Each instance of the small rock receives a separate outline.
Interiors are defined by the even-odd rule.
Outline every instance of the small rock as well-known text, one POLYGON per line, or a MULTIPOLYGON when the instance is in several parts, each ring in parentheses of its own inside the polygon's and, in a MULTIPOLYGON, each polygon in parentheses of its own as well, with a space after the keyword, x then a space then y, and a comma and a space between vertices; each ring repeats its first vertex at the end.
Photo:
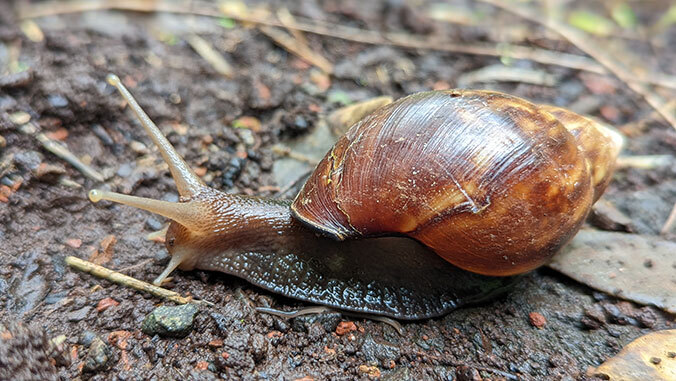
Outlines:
POLYGON ((392 360, 398 360, 400 356, 400 350, 397 346, 384 342, 377 342, 369 333, 364 339, 361 350, 368 362, 378 361, 382 364, 387 365, 392 360))
POLYGON ((146 226, 150 229, 154 231, 158 231, 164 227, 162 226, 164 226, 162 222, 153 217, 148 217, 146 221, 146 226))
POLYGON ((370 379, 375 379, 380 378, 381 374, 381 373, 377 366, 361 365, 359 367, 359 372, 362 373, 366 374, 370 379))
POLYGON ((58 108, 65 107, 68 105, 68 100, 64 97, 60 95, 56 94, 52 95, 48 95, 48 101, 52 107, 58 108))
POLYGON ((80 239, 73 238, 71 239, 67 239, 65 242, 66 245, 72 248, 76 248, 75 249, 79 248, 82 244, 82 240, 80 239))
POLYGON ((161 336, 178 337, 184 337, 188 335, 192 329, 194 320, 199 311, 192 303, 178 306, 161 306, 152 311, 144 320, 142 324, 142 331, 151 336, 157 334, 161 336))
POLYGON ((651 357, 650 362, 656 365, 657 365, 661 363, 661 359, 657 357, 651 357))
POLYGON ((14 157, 14 161, 20 166, 28 170, 32 171, 36 171, 38 167, 43 160, 43 155, 38 152, 34 151, 27 150, 17 153, 14 157))
POLYGON ((95 333, 91 331, 87 330, 80 335, 79 342, 82 346, 89 347, 93 341, 96 337, 96 333, 95 333))
POLYGON ((642 307, 636 316, 640 324, 648 328, 653 328, 657 323, 657 315, 651 307, 642 307))
POLYGON ((460 366, 456 368, 456 377, 457 381, 482 381, 482 378, 479 373, 478 370, 468 366, 460 366))
POLYGON ((73 322, 77 322, 82 320, 86 318, 89 313, 91 309, 91 307, 90 306, 86 306, 77 310, 70 312, 67 316, 68 321, 73 322))
POLYGON ((121 177, 127 177, 131 175, 133 171, 133 169, 132 165, 128 163, 121 164, 117 171, 116 174, 121 177))
POLYGON ((219 339, 214 339, 216 340, 213 340, 208 343, 209 347, 214 348, 219 348, 223 346, 223 340, 219 339))
POLYGON ((546 321, 545 317, 541 314, 537 312, 533 312, 529 313, 529 320, 531 324, 535 327, 540 329, 543 328, 546 323, 546 321))
POLYGON ((342 336, 350 332, 358 330, 354 322, 348 321, 346 322, 340 322, 337 327, 335 331, 337 335, 342 336))
POLYGON ((409 367, 402 366, 394 370, 390 373, 385 375, 380 379, 383 381, 404 381, 409 380, 411 379, 409 367))
POLYGON ((268 350, 268 343, 265 338, 262 334, 254 334, 251 338, 251 343, 250 343, 254 360, 258 363, 264 359, 268 350))
POLYGON ((107 364, 110 359, 111 354, 111 350, 106 343, 102 341, 99 337, 95 337, 91 343, 86 357, 85 357, 83 369, 84 372, 93 373, 105 369, 107 364))
POLYGON ((581 321, 584 326, 589 329, 597 329, 604 325, 605 325, 606 321, 604 313, 600 306, 596 304, 591 307, 585 309, 584 315, 581 321))
POLYGON ((633 313, 627 305, 621 302, 617 304, 604 303, 603 308, 610 322, 621 325, 636 325, 639 323, 634 319, 626 314, 629 313, 633 313))
POLYGON ((108 308, 113 307, 119 305, 119 302, 113 299, 108 297, 100 300, 96 308, 97 312, 102 312, 108 309, 108 308))
POLYGON ((140 155, 144 155, 149 153, 149 151, 147 147, 141 142, 134 140, 129 143, 129 145, 133 152, 134 152, 140 155))

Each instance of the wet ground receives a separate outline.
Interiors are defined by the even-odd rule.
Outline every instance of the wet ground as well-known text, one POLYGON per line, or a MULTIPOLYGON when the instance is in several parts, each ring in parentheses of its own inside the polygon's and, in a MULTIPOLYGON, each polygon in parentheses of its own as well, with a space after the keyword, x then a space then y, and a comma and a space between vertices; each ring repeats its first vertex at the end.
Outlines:
MULTIPOLYGON (((335 75, 329 78, 275 44, 257 30, 226 20, 186 15, 121 12, 89 12, 36 18, 44 39, 31 41, 12 4, 0 4, 0 123, 0 174, 8 198, 0 204, 0 319, 10 332, 3 334, 0 353, 9 369, 25 366, 22 377, 113 379, 214 379, 218 377, 253 379, 419 379, 585 379, 588 368, 598 365, 641 334, 674 326, 674 317, 653 308, 614 299, 545 268, 526 275, 508 296, 482 305, 461 309, 442 318, 404 324, 403 336, 384 323, 330 313, 287 320, 255 312, 256 305, 290 309, 306 305, 266 292, 234 277, 200 271, 174 273, 171 289, 216 303, 214 307, 202 307, 191 332, 184 338, 162 338, 141 333, 141 321, 164 301, 70 269, 64 263, 65 256, 100 257, 112 236, 116 238, 104 266, 150 282, 169 260, 164 245, 146 240, 146 234, 162 227, 165 220, 131 208, 88 202, 85 192, 94 186, 157 199, 176 200, 178 196, 167 170, 113 88, 104 82, 107 72, 117 73, 183 156, 214 187, 230 192, 270 196, 293 180, 281 183, 274 177, 275 145, 309 133, 322 116, 339 107, 344 100, 357 101, 384 94, 396 97, 423 90, 456 86, 460 75, 499 62, 499 58, 368 45, 307 34, 308 44, 335 64, 335 75), (48 137, 64 142, 73 154, 99 171, 106 180, 102 183, 91 179, 45 150, 34 136, 18 127, 17 118, 27 118, 48 137), (236 71, 232 80, 222 77, 184 41, 189 33, 197 33, 225 55, 236 71), (86 371, 85 363, 96 338, 105 344, 107 359, 101 369, 86 371), (233 128, 234 120, 249 115, 260 121, 260 128, 233 128), (56 337, 60 343, 55 351, 48 341, 56 337)), ((675 154, 676 131, 654 116, 649 106, 615 78, 517 60, 513 65, 554 74, 559 84, 548 86, 511 82, 475 83, 471 87, 501 90, 540 102, 569 106, 608 121, 629 136, 627 154, 675 154)), ((464 27, 430 21, 405 5, 349 2, 336 7, 330 3, 306 1, 288 6, 295 15, 376 30, 439 35, 470 43, 494 40, 497 36, 485 26, 464 27)), ((639 233, 657 234, 676 198, 676 168, 670 166, 647 169, 621 169, 607 192, 607 198, 632 219, 639 233)), ((645 63, 673 75, 674 50, 656 53, 637 43, 652 59, 645 63)), ((531 39, 538 46, 580 53, 563 41, 543 38, 531 39)), ((659 15, 659 7, 640 14, 646 20, 659 15)), ((498 19, 518 24, 519 20, 503 14, 498 19)), ((528 25, 534 33, 545 36, 539 27, 528 25)), ((676 42, 673 30, 663 38, 676 42)), ((484 12, 499 13, 489 7, 479 7, 484 12)))

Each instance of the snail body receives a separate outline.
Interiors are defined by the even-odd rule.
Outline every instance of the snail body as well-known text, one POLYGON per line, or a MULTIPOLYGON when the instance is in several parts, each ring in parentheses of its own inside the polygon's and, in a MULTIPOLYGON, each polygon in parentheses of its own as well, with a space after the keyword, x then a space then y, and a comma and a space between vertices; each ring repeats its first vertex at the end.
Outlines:
POLYGON ((109 82, 117 87, 135 112, 168 163, 182 200, 174 203, 94 190, 89 193, 93 201, 105 199, 145 209, 172 219, 165 241, 172 258, 167 268, 154 282, 159 283, 175 268, 213 270, 235 275, 262 287, 290 297, 353 311, 375 313, 403 319, 417 319, 441 315, 463 304, 479 301, 504 291, 518 275, 540 266, 575 234, 607 184, 621 146, 621 139, 609 129, 564 109, 536 105, 522 99, 495 92, 460 90, 425 92, 408 96, 382 107, 352 126, 325 156, 292 203, 223 193, 208 187, 192 172, 115 76, 109 76, 109 82))

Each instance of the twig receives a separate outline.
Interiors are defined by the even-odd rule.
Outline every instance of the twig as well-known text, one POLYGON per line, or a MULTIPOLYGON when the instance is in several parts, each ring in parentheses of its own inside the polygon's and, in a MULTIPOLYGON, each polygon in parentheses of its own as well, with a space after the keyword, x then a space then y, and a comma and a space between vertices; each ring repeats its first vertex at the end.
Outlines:
POLYGON ((326 58, 311 50, 308 46, 304 45, 287 33, 273 27, 260 25, 259 30, 264 34, 270 38, 277 44, 311 64, 319 68, 326 73, 331 74, 333 71, 333 66, 326 58))
POLYGON ((402 337, 405 334, 403 326, 397 321, 388 317, 365 313, 361 313, 341 310, 326 306, 313 306, 291 311, 285 311, 268 307, 256 307, 255 309, 257 312, 269 314, 284 318, 294 318, 300 316, 312 314, 317 314, 335 312, 348 316, 367 319, 384 323, 389 325, 395 329, 402 337))
POLYGON ((227 78, 232 78, 234 75, 234 71, 226 59, 211 46, 211 44, 196 34, 191 34, 185 38, 187 41, 196 52, 210 64, 211 64, 216 71, 227 78))
POLYGON ((313 166, 317 164, 319 160, 313 158, 304 154, 297 152, 293 151, 291 148, 285 147, 281 145, 276 145, 271 148, 273 153, 281 156, 285 156, 298 161, 306 163, 313 166))
POLYGON ((49 138, 44 134, 39 132, 39 127, 32 123, 31 121, 20 126, 19 130, 24 134, 34 136, 42 145, 45 149, 67 162, 77 169, 87 177, 99 182, 103 182, 104 180, 103 176, 97 171, 88 165, 84 163, 76 156, 62 143, 53 140, 49 138))
POLYGON ((668 218, 662 228, 660 232, 663 235, 670 231, 671 228, 676 220, 676 204, 675 204, 668 218))
POLYGON ((515 380, 519 380, 519 377, 511 373, 506 372, 501 370, 489 367, 482 366, 467 362, 468 363, 455 361, 445 359, 441 357, 428 354, 423 352, 418 351, 414 353, 418 356, 423 357, 427 357, 440 362, 443 365, 447 365, 456 367, 463 366, 474 368, 478 370, 487 372, 502 376, 508 379, 515 380))
MULTIPOLYGON (((166 3, 160 2, 139 2, 135 0, 119 0, 98 2, 82 1, 67 2, 53 1, 23 7, 19 9, 19 18, 25 19, 72 13, 101 10, 116 10, 152 13, 161 12, 196 15, 210 17, 221 17, 226 16, 238 21, 270 26, 282 27, 329 37, 367 44, 398 46, 402 48, 431 50, 467 54, 506 57, 531 61, 601 74, 607 74, 608 70, 593 60, 583 56, 548 50, 508 44, 461 44, 445 41, 415 38, 403 33, 381 33, 374 31, 326 23, 320 24, 313 20, 308 20, 298 17, 295 25, 289 25, 282 22, 251 14, 242 15, 234 14, 225 14, 209 4, 195 1, 166 3)), ((635 81, 676 89, 676 77, 661 73, 653 73, 642 78, 631 78, 635 81)))
POLYGON ((616 162, 616 166, 618 169, 623 168, 652 169, 666 167, 671 165, 676 162, 676 158, 671 155, 632 155, 628 156, 619 156, 616 162))
POLYGON ((532 11, 513 2, 505 2, 498 0, 479 0, 485 3, 489 4, 541 25, 557 33, 581 50, 593 58, 621 80, 633 91, 641 95, 648 104, 652 107, 676 130, 676 116, 667 105, 667 102, 652 89, 643 83, 637 82, 635 78, 637 75, 626 69, 619 58, 609 54, 597 44, 587 35, 565 24, 532 11))
POLYGON ((286 7, 283 7, 278 10, 276 14, 278 19, 298 42, 303 45, 308 46, 308 42, 303 32, 298 29, 296 21, 293 15, 289 11, 286 7))
POLYGON ((151 284, 120 273, 92 263, 73 256, 69 256, 65 258, 65 263, 76 269, 110 281, 115 283, 157 296, 174 302, 180 304, 192 303, 199 304, 213 305, 213 303, 203 300, 194 300, 190 297, 184 297, 177 293, 151 284))
POLYGON ((63 145, 52 140, 42 133, 38 133, 35 137, 42 145, 45 149, 64 160, 80 171, 87 177, 99 182, 103 182, 104 180, 103 176, 97 171, 88 165, 84 163, 71 152, 63 145))

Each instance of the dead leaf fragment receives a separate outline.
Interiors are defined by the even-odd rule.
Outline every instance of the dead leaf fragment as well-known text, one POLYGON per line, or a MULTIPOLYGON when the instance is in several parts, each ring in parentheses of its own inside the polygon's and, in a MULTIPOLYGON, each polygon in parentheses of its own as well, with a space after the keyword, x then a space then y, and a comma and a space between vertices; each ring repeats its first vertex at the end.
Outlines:
POLYGON ((546 323, 546 318, 541 314, 537 312, 530 312, 529 315, 529 320, 531 324, 535 327, 540 329, 544 327, 546 323))
POLYGON ((327 120, 333 132, 337 136, 342 136, 349 127, 377 109, 392 102, 393 101, 392 97, 386 96, 379 97, 373 98, 347 106, 343 107, 332 112, 327 118, 327 120))
POLYGON ((549 267, 593 288, 624 299, 647 305, 653 305, 672 313, 676 313, 676 257, 676 243, 651 236, 591 230, 582 230, 563 250, 554 257, 549 267))
POLYGON ((365 373, 369 378, 374 379, 381 377, 381 373, 377 366, 360 365, 359 368, 359 372, 361 373, 365 373))
POLYGON ((106 310, 111 307, 114 307, 120 304, 119 302, 111 298, 107 297, 108 298, 101 299, 98 304, 96 308, 97 312, 102 312, 106 310))
POLYGON ((676 351, 676 330, 664 330, 650 333, 639 338, 626 345, 618 354, 591 371, 589 376, 599 376, 605 379, 614 380, 676 380, 676 358, 670 354, 676 351))
POLYGON ((107 235, 101 242, 100 246, 102 250, 96 250, 90 255, 89 261, 98 265, 104 264, 108 262, 112 259, 113 252, 116 241, 116 237, 113 235, 107 235))
POLYGON ((67 246, 77 249, 78 248, 82 245, 82 239, 72 238, 71 239, 67 239, 65 242, 67 246))
POLYGON ((344 321, 339 323, 335 331, 337 335, 341 336, 345 335, 345 334, 356 330, 357 328, 354 322, 348 321, 344 321))

